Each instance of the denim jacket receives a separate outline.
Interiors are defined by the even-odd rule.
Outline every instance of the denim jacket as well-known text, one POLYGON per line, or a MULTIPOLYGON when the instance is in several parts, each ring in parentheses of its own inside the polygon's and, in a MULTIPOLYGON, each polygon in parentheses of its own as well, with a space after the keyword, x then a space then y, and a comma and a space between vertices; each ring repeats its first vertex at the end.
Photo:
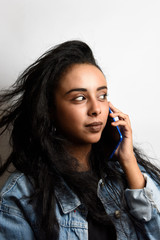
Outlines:
MULTIPOLYGON (((117 205, 117 201, 120 201, 118 194, 116 201, 112 197, 112 192, 101 179, 98 184, 97 190, 97 194, 101 201, 107 213, 110 217, 116 228, 118 240, 135 240, 137 239, 142 240, 146 239, 151 240, 156 240, 160 239, 160 187, 145 173, 143 173, 146 180, 146 187, 143 189, 138 189, 134 190, 128 189, 125 190, 125 198, 131 214, 140 224, 141 222, 142 231, 139 231, 134 222, 128 215, 123 205, 117 205)), ((33 193, 33 182, 26 176, 22 173, 16 172, 11 175, 2 189, 0 195, 0 239, 3 240, 34 240, 32 239, 44 240, 45 238, 39 226, 39 220, 34 208, 34 205, 31 204, 28 197, 33 193)), ((59 224, 60 225, 59 240, 88 240, 88 224, 86 220, 87 214, 87 210, 77 197, 64 182, 64 189, 68 192, 67 197, 56 189, 55 191, 57 202, 56 209, 56 213, 59 224)), ((118 183, 114 187, 119 188, 118 183)))

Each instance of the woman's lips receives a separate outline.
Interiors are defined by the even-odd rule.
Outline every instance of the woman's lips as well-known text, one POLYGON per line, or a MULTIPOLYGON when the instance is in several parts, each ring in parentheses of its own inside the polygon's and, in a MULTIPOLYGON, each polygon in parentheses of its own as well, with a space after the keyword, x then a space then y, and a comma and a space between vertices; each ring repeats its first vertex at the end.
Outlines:
POLYGON ((104 123, 100 122, 95 122, 91 123, 86 125, 86 126, 89 131, 94 133, 99 132, 102 128, 102 124, 104 123))

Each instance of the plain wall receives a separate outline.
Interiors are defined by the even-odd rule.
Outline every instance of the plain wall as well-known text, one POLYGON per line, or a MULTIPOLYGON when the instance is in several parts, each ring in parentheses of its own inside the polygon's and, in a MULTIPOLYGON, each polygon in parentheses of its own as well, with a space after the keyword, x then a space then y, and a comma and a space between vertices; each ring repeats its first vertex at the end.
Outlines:
POLYGON ((87 42, 91 47, 99 64, 102 68, 106 76, 109 88, 109 100, 118 108, 129 115, 132 123, 134 143, 144 149, 149 155, 160 159, 160 126, 159 122, 160 116, 159 106, 160 100, 160 83, 159 85, 160 74, 160 0, 154 0, 70 0, 0 0, 0 88, 7 87, 12 84, 23 70, 43 53, 51 47, 66 40, 79 39, 87 42))

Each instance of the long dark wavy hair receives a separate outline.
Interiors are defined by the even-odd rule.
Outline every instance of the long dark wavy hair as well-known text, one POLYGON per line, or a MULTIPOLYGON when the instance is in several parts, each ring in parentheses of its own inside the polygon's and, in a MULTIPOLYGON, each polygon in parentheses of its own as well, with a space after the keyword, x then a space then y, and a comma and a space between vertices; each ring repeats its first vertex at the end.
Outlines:
MULTIPOLYGON (((110 226, 114 234, 115 230, 114 225, 108 217, 100 203, 96 193, 98 180, 102 177, 110 189, 113 189, 113 197, 116 202, 116 196, 118 193, 124 202, 124 190, 127 185, 124 173, 119 171, 119 167, 117 159, 113 159, 113 161, 108 161, 108 153, 107 142, 105 139, 105 128, 100 141, 96 144, 93 144, 90 160, 91 172, 80 174, 76 171, 78 165, 78 161, 69 155, 63 146, 67 140, 59 133, 55 131, 54 120, 51 113, 55 109, 54 95, 61 77, 69 67, 75 64, 81 64, 86 63, 94 65, 101 70, 97 64, 91 50, 87 44, 83 42, 74 40, 63 43, 51 49, 43 55, 34 63, 24 71, 10 89, 1 91, 0 98, 0 122, 1 134, 7 130, 11 129, 10 143, 12 147, 11 153, 6 161, 0 168, 1 176, 12 162, 15 168, 33 179, 35 184, 35 192, 32 198, 41 198, 41 217, 40 222, 46 235, 46 239, 51 239, 54 235, 54 239, 58 238, 59 226, 55 212, 56 198, 54 189, 58 185, 61 192, 60 181, 62 177, 69 186, 77 195, 95 220, 110 226), (118 181, 121 187, 121 192, 117 192, 112 184, 113 181, 118 181)), ((137 160, 155 180, 160 185, 160 170, 154 166, 136 149, 134 149, 137 160)), ((126 210, 129 215, 129 211, 126 204, 126 210)))

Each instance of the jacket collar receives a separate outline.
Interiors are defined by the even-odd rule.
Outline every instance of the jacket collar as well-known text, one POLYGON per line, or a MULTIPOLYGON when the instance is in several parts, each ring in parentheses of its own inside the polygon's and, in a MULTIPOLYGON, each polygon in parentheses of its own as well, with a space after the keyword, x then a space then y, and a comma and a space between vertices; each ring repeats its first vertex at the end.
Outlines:
POLYGON ((61 190, 60 192, 58 187, 55 187, 55 194, 58 202, 64 214, 66 214, 74 210, 81 205, 81 201, 79 199, 76 194, 73 193, 73 192, 65 182, 61 177, 61 190))

